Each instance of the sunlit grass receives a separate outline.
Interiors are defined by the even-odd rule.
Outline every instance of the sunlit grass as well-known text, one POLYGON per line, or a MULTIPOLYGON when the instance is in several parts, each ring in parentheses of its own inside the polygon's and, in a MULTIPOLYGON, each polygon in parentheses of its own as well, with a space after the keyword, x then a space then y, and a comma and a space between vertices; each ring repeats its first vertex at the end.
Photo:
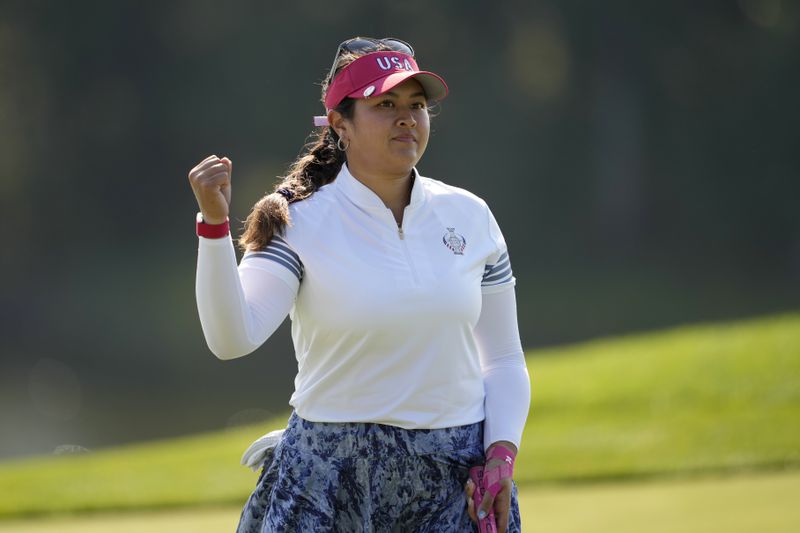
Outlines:
MULTIPOLYGON (((239 465, 242 452, 262 432, 262 427, 253 426, 178 439, 120 447, 72 457, 52 457, 5 464, 0 467, 0 515, 27 514, 43 512, 86 511, 103 509, 154 508, 243 501, 255 482, 254 472, 239 465)), ((263 426, 267 428, 285 426, 286 416, 263 426)))
POLYGON ((533 383, 533 405, 518 463, 526 466, 518 471, 518 483, 619 478, 744 469, 777 468, 800 465, 800 352, 800 315, 790 315, 769 319, 722 325, 679 328, 671 331, 596 342, 535 353, 528 361, 533 383))
MULTIPOLYGON (((522 489, 549 483, 576 482, 797 467, 800 463, 800 314, 733 324, 693 327, 529 353, 528 363, 533 383, 533 405, 514 475, 522 489)), ((0 517, 66 512, 219 505, 241 506, 257 481, 254 473, 238 464, 241 454, 251 441, 268 430, 284 426, 288 413, 268 423, 187 438, 120 447, 81 456, 40 458, 0 464, 0 517)))
POLYGON ((529 533, 718 533, 751 533, 756 532, 787 533, 800 531, 800 508, 795 503, 800 496, 800 471, 786 473, 761 473, 719 478, 700 478, 561 486, 547 486, 540 490, 530 488, 519 493, 524 532, 529 533))
MULTIPOLYGON (((550 486, 540 489, 530 486, 519 491, 523 531, 527 533, 580 533, 593 532, 634 533, 705 533, 721 531, 728 533, 749 533, 756 531, 775 533, 791 533, 800 530, 800 507, 795 504, 800 494, 800 470, 787 473, 762 473, 731 477, 649 481, 642 482, 560 486, 550 486)), ((125 533, 190 531, 194 533, 215 533, 234 530, 238 520, 241 506, 229 506, 156 511, 134 511, 58 517, 45 517, 23 520, 0 521, 0 533, 98 533, 110 531, 125 533)))

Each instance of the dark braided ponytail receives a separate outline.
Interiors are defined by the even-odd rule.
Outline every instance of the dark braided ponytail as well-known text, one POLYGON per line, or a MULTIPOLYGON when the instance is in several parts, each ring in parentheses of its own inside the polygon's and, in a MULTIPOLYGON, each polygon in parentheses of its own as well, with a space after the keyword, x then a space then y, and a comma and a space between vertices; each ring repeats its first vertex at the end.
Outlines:
MULTIPOLYGON (((338 149, 337 144, 339 137, 331 126, 319 131, 306 146, 305 153, 298 158, 282 181, 276 185, 273 192, 261 198, 255 205, 245 221, 244 231, 239 240, 239 246, 245 251, 263 249, 270 241, 275 234, 283 235, 286 226, 290 224, 289 204, 309 197, 321 187, 334 181, 346 159, 346 153, 338 149)), ((346 97, 335 110, 347 119, 352 119, 356 101, 346 97)), ((344 67, 359 57, 359 55, 348 52, 338 57, 334 76, 344 67)), ((325 79, 322 84, 322 97, 323 103, 331 79, 325 79)))
MULTIPOLYGON (((245 221, 245 229, 239 240, 239 245, 244 251, 263 249, 276 233, 282 236, 286 226, 290 224, 288 205, 309 197, 321 187, 333 181, 346 161, 345 153, 337 148, 338 136, 331 126, 315 134, 315 138, 306 147, 305 153, 296 160, 289 172, 275 188, 273 193, 265 195, 255 205, 245 221)), ((336 109, 346 118, 352 118, 354 100, 348 98, 336 109)))

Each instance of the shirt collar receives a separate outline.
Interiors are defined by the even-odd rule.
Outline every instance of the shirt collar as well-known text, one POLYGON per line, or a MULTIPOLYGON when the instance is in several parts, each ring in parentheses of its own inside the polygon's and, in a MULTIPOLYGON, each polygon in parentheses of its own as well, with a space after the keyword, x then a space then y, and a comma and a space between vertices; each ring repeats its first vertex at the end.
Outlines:
MULTIPOLYGON (((382 200, 370 189, 351 174, 345 162, 342 167, 334 182, 343 193, 356 204, 362 207, 374 209, 387 209, 382 200)), ((409 205, 410 209, 416 207, 423 202, 424 194, 423 188, 419 174, 416 168, 412 168, 413 182, 409 205)))

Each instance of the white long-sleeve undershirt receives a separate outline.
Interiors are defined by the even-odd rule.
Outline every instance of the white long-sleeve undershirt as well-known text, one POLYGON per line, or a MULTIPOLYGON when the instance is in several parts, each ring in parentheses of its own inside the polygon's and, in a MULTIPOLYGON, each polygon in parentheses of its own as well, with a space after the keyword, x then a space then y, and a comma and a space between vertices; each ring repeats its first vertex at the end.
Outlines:
POLYGON ((526 365, 519 335, 515 294, 514 288, 500 292, 484 294, 482 298, 482 306, 480 318, 474 329, 484 383, 485 395, 484 449, 488 449, 491 444, 498 441, 510 441, 519 448, 523 429, 528 415, 531 396, 530 378, 526 365))
POLYGON ((199 238, 199 243, 196 285, 196 297, 201 325, 208 345, 213 354, 223 360, 238 358, 254 351, 268 339, 286 318, 295 300, 295 289, 289 287, 286 282, 276 276, 261 270, 244 266, 238 268, 232 238, 228 237, 218 239, 199 238))

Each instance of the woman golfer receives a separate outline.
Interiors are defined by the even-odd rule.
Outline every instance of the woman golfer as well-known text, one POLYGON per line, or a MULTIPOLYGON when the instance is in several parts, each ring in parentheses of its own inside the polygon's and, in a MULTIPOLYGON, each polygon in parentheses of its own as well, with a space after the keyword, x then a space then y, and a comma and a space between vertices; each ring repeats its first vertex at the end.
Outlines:
POLYGON ((455 532, 472 531, 494 515, 498 531, 521 531, 513 465, 529 408, 530 384, 518 333, 513 277, 503 236, 486 203, 469 192, 421 175, 416 167, 427 146, 430 132, 429 104, 447 96, 447 85, 437 74, 419 70, 411 46, 397 39, 354 38, 340 44, 322 93, 327 115, 315 118, 317 136, 275 190, 255 203, 239 242, 245 252, 238 267, 229 228, 232 161, 212 155, 193 168, 188 176, 200 207, 198 218, 199 251, 196 287, 200 319, 209 348, 221 359, 239 358, 258 348, 289 314, 298 366, 290 420, 241 515, 239 532, 455 532), (482 487, 469 482, 471 467, 484 466, 482 487), (477 506, 472 494, 482 495, 477 506))

